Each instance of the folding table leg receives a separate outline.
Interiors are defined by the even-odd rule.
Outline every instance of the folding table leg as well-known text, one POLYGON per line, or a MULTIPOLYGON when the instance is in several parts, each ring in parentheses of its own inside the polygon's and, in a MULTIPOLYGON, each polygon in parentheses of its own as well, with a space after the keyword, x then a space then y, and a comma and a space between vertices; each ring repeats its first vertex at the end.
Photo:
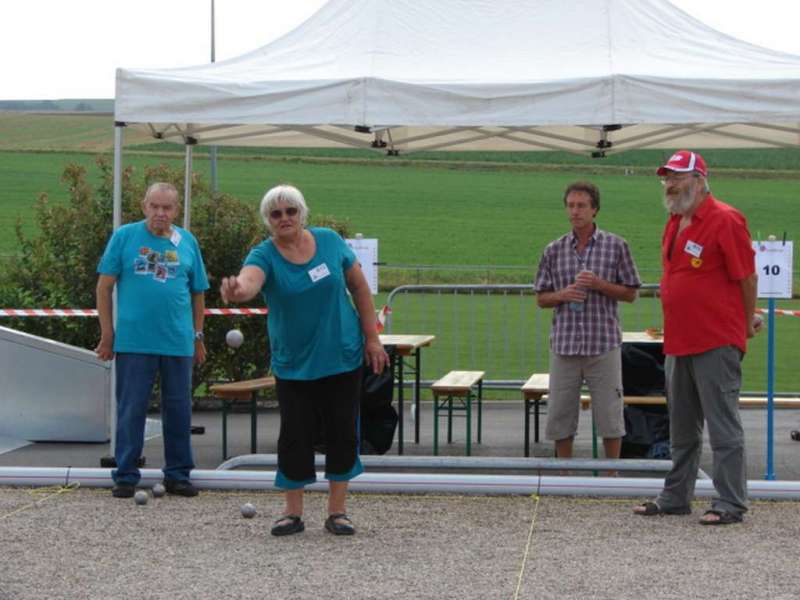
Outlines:
POLYGON ((228 401, 222 397, 222 457, 223 461, 227 460, 227 428, 228 406, 228 401))
POLYGON ((434 425, 433 440, 433 452, 434 456, 438 456, 438 438, 439 416, 439 402, 438 397, 434 394, 434 417, 433 421, 434 425))

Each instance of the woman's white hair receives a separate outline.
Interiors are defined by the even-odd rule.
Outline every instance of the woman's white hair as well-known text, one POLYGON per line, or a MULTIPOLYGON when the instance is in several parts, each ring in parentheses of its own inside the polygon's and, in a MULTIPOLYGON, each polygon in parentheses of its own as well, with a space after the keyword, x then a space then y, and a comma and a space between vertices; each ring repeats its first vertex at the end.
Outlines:
POLYGON ((301 225, 305 226, 307 221, 308 212, 308 208, 302 193, 296 187, 289 185, 283 184, 274 187, 267 191, 261 202, 259 211, 268 230, 272 232, 269 217, 270 212, 276 208, 281 203, 298 209, 298 215, 301 225))

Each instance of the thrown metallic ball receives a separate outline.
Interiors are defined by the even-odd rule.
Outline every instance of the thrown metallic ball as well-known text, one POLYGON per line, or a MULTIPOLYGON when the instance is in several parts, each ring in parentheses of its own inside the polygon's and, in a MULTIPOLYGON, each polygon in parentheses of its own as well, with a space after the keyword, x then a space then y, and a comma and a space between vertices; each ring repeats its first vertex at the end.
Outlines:
POLYGON ((164 496, 166 492, 164 485, 160 483, 155 483, 152 488, 152 493, 154 497, 159 498, 164 496))
POLYGON ((226 337, 226 342, 228 346, 235 349, 241 346, 244 340, 244 337, 241 331, 237 329, 232 329, 227 332, 226 337))
POLYGON ((254 505, 250 503, 246 503, 241 506, 240 511, 244 518, 253 518, 256 514, 256 509, 254 505))
POLYGON ((138 490, 134 496, 134 500, 137 505, 144 505, 148 504, 149 496, 146 491, 142 490, 138 490))

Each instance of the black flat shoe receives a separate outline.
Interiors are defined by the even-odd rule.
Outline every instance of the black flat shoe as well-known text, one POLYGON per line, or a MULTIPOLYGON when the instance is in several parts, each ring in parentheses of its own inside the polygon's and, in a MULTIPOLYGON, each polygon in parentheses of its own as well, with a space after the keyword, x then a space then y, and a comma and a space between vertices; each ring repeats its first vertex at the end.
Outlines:
POLYGON ((188 480, 178 480, 164 479, 163 483, 167 494, 187 497, 196 497, 199 493, 196 487, 188 480))
POLYGON ((118 498, 130 498, 134 496, 135 492, 135 488, 134 484, 123 482, 119 482, 114 484, 112 488, 112 493, 113 497, 118 498))
POLYGON ((335 535, 355 535, 355 529, 352 522, 346 514, 342 513, 336 513, 329 515, 325 522, 325 529, 329 532, 335 535))
POLYGON ((283 536, 295 534, 304 531, 305 527, 303 522, 300 516, 292 515, 286 515, 275 521, 270 533, 274 536, 283 536))

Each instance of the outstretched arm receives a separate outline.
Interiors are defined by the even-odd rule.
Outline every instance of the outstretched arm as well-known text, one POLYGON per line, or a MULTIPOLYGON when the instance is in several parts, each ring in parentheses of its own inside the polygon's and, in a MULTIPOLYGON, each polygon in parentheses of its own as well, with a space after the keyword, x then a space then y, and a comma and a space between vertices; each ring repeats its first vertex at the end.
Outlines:
POLYGON ((238 275, 223 278, 220 289, 220 291, 223 301, 227 303, 238 303, 245 302, 256 296, 263 286, 265 279, 265 274, 259 267, 248 265, 243 267, 238 275))

